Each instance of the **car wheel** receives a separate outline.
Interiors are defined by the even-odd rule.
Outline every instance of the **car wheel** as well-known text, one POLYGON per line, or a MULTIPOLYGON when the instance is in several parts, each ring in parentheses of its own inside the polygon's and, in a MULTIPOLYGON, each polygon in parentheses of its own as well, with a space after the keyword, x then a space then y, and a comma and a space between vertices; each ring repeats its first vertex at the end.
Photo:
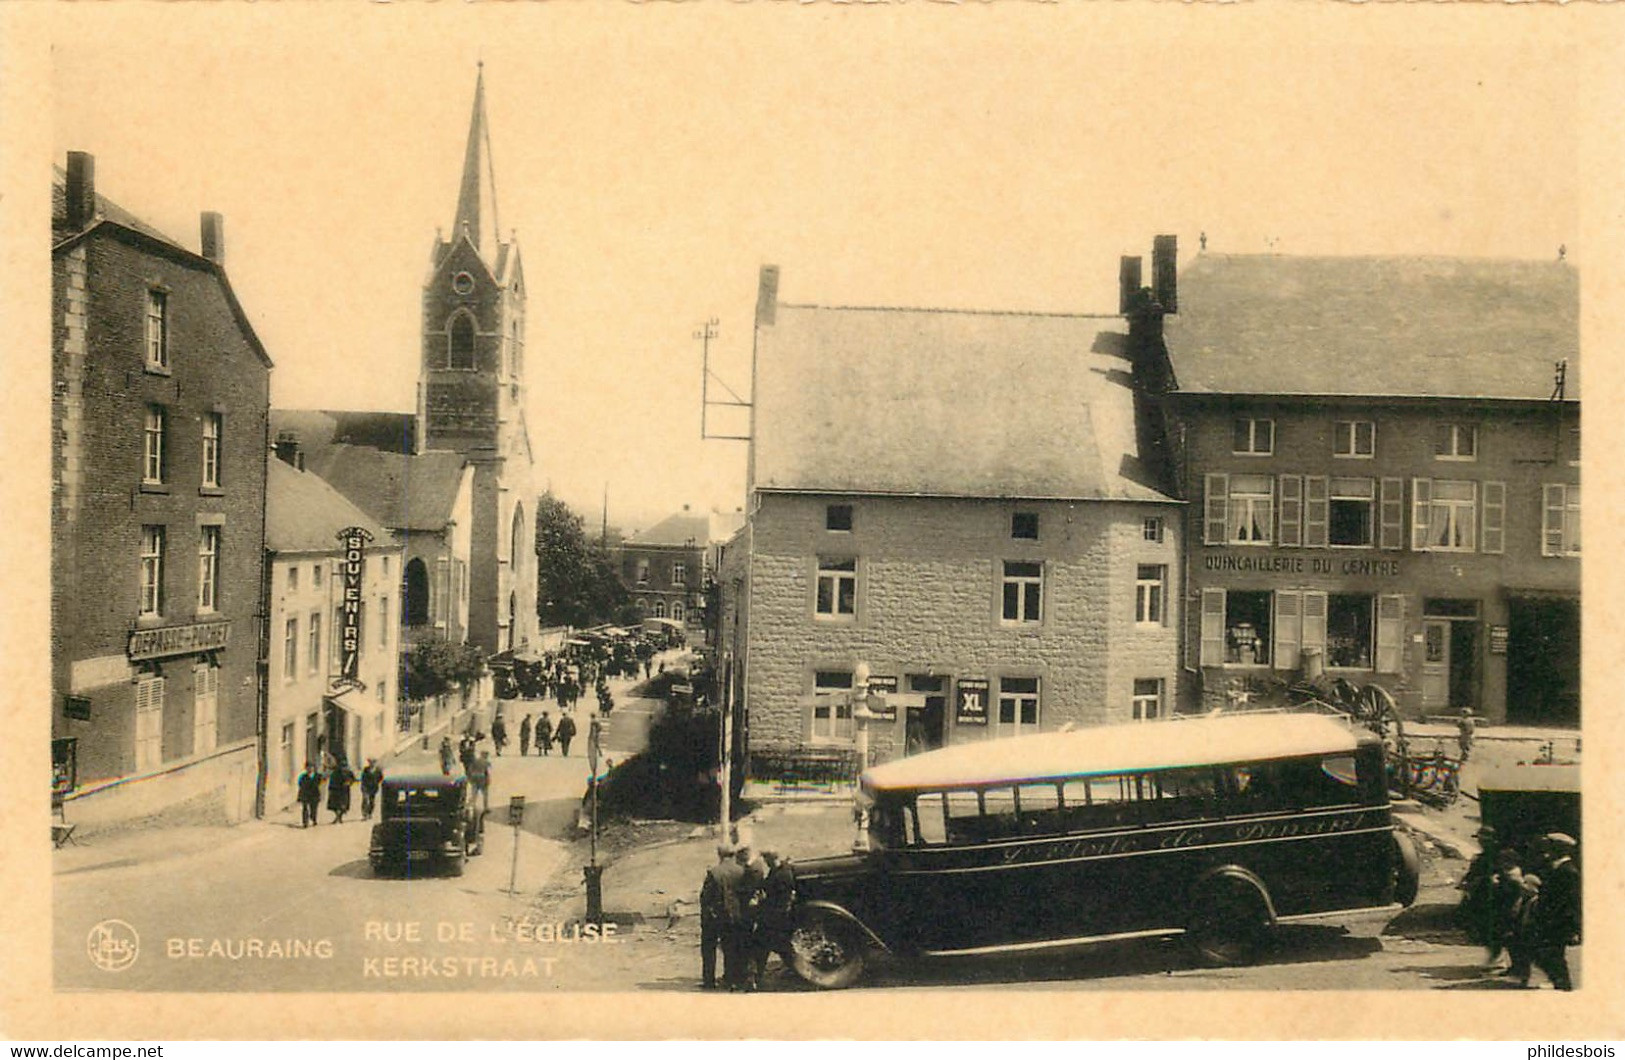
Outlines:
POLYGON ((1416 846, 1409 836, 1396 831, 1392 833, 1394 846, 1391 863, 1389 885, 1392 900, 1408 908, 1415 900, 1419 893, 1420 861, 1416 846))
POLYGON ((1269 931, 1269 912, 1264 897, 1257 886, 1246 880, 1233 877, 1216 877, 1198 890, 1186 934, 1198 959, 1206 965, 1227 966, 1251 963, 1257 956, 1269 931))
POLYGON ((816 914, 798 925, 791 933, 789 941, 790 964, 796 974, 809 983, 822 989, 838 989, 850 986, 861 977, 865 963, 865 941, 855 926, 831 914, 816 914))
POLYGON ((467 856, 465 853, 460 852, 450 859, 449 864, 450 875, 461 877, 465 871, 467 856))

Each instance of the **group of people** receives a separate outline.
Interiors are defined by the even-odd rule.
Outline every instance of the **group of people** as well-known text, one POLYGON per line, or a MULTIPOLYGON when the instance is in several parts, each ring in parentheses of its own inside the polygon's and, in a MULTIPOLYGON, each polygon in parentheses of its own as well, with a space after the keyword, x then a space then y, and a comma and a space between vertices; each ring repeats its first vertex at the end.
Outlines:
POLYGON ((561 751, 561 755, 568 757, 570 746, 577 733, 576 723, 570 713, 563 714, 555 727, 549 712, 544 711, 533 723, 531 715, 526 714, 520 723, 519 732, 520 754, 527 757, 534 742, 538 754, 549 755, 555 742, 561 751))
POLYGON ((342 824, 351 807, 351 789, 360 781, 363 819, 370 819, 383 776, 383 770, 372 757, 368 759, 359 777, 350 768, 344 756, 328 757, 322 770, 308 760, 296 782, 297 798, 301 808, 301 828, 320 824, 318 817, 325 783, 328 810, 334 814, 332 824, 342 824))
POLYGON ((1528 987, 1533 969, 1541 969, 1555 989, 1565 991, 1573 989, 1565 949, 1580 942, 1581 920, 1580 872, 1576 863, 1577 841, 1564 833, 1549 833, 1530 841, 1522 852, 1515 846, 1498 844, 1493 828, 1484 828, 1479 834, 1484 851, 1473 862, 1461 884, 1465 893, 1460 908, 1460 921, 1470 940, 1486 946, 1490 967, 1528 987))
POLYGON ((795 876, 790 860, 770 850, 755 854, 747 839, 737 843, 721 842, 716 849, 718 860, 707 872, 700 890, 702 988, 717 990, 716 959, 719 948, 723 959, 722 987, 730 991, 753 992, 761 988, 768 957, 776 952, 787 962, 795 897, 795 876))

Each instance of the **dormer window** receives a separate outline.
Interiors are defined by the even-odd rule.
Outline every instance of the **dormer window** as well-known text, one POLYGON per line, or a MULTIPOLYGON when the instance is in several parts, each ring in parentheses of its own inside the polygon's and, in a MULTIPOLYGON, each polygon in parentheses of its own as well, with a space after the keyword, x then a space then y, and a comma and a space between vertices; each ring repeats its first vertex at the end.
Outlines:
POLYGON ((449 330, 448 367, 453 370, 473 370, 474 364, 475 330, 472 318, 467 313, 459 313, 452 319, 449 330))

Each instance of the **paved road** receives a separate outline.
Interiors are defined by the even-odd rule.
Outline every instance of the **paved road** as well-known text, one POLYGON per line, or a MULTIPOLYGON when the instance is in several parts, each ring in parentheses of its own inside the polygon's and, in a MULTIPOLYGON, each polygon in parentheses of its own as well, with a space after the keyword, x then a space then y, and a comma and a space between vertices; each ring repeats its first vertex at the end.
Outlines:
MULTIPOLYGON (((217 831, 185 854, 167 854, 157 834, 129 839, 130 856, 116 857, 119 839, 62 857, 55 881, 54 953, 57 985, 63 989, 252 990, 333 989, 533 989, 553 978, 567 983, 588 942, 560 941, 558 928, 533 923, 530 898, 551 879, 580 879, 559 838, 572 828, 588 776, 584 730, 572 757, 506 754, 494 761, 491 817, 485 853, 470 860, 462 877, 375 878, 366 860, 371 825, 354 814, 344 823, 301 829, 296 814, 217 831), (140 939, 135 961, 119 971, 103 970, 89 956, 93 927, 111 918, 125 922, 140 939), (509 795, 527 796, 524 824, 518 831, 504 826, 509 795), (507 892, 516 849, 518 897, 507 892)), ((642 748, 656 703, 621 696, 605 743, 606 758, 621 758, 642 748)), ((431 753, 420 752, 388 764, 386 771, 439 768, 431 753)))

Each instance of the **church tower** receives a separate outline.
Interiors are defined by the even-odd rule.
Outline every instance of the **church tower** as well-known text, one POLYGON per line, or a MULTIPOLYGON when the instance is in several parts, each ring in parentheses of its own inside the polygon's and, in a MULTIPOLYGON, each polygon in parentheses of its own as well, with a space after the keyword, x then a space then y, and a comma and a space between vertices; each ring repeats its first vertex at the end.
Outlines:
POLYGON ((526 297, 518 243, 512 232, 504 242, 500 234, 481 64, 477 78, 455 217, 448 238, 436 237, 423 293, 422 345, 416 435, 422 449, 459 451, 475 468, 468 582, 469 640, 491 653, 529 648, 537 643, 536 587, 534 461, 525 420, 525 331, 526 297))

